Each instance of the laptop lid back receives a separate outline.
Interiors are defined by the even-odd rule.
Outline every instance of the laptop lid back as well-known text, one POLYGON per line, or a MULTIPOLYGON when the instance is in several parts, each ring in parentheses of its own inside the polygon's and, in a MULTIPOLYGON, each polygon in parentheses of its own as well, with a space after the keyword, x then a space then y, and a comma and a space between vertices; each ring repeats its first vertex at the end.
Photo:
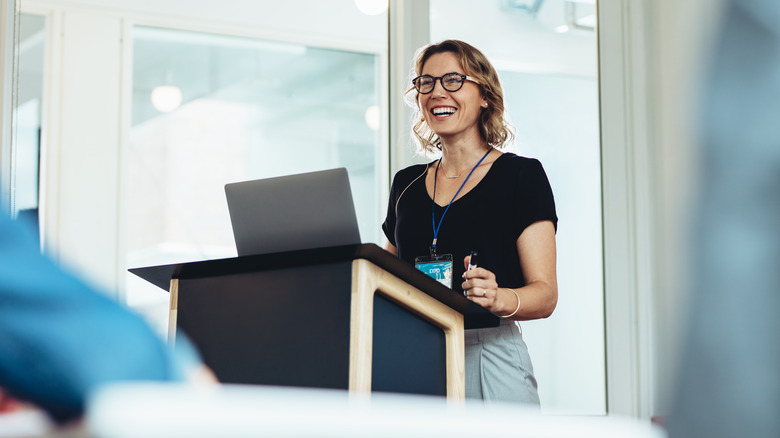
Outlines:
POLYGON ((226 184, 225 190, 237 251, 240 256, 361 243, 349 180, 346 167, 327 170, 226 184))

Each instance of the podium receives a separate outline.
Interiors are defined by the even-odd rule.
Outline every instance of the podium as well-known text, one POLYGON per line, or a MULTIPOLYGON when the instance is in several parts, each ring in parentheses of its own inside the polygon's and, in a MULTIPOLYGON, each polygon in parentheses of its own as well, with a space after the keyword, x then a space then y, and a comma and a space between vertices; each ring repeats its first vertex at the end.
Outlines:
POLYGON ((169 343, 175 343, 176 332, 183 331, 221 382, 342 389, 360 393, 374 391, 464 397, 464 329, 499 326, 499 318, 373 244, 360 244, 129 269, 133 273, 170 293, 169 343))

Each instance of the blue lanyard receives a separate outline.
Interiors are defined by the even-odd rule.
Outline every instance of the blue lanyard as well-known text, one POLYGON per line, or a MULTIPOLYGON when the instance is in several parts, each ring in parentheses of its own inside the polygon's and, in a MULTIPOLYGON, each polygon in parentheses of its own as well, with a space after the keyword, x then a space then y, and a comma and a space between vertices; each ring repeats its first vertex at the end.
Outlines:
POLYGON ((435 258, 436 254, 437 237, 445 215, 473 172, 489 154, 493 150, 490 147, 487 152, 471 170, 450 202, 441 217, 438 226, 436 225, 435 216, 435 197, 438 171, 441 160, 437 163, 434 180, 434 187, 432 203, 432 214, 433 236, 432 244, 430 248, 431 256, 435 258))

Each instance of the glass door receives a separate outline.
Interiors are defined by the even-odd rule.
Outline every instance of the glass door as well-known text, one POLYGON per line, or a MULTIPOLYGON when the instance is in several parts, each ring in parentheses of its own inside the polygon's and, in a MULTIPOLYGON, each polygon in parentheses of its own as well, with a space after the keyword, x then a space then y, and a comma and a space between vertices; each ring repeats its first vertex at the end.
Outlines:
POLYGON ((480 49, 498 70, 504 92, 509 120, 515 129, 516 139, 508 150, 520 155, 538 158, 544 166, 553 188, 559 220, 557 236, 559 297, 557 308, 549 319, 521 323, 523 334, 533 361, 544 413, 606 414, 604 298, 602 232, 601 168, 595 0, 545 0, 476 2, 465 0, 430 0, 430 40, 461 39, 480 49))

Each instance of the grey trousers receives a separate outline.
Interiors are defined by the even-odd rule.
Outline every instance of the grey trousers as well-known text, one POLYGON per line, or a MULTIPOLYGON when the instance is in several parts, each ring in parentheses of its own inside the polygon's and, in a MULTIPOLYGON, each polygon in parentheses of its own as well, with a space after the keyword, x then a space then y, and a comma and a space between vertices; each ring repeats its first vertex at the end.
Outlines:
POLYGON ((540 404, 537 388, 537 382, 533 374, 533 368, 527 348, 518 326, 512 321, 502 321, 502 325, 492 328, 465 330, 465 359, 466 397, 481 399, 488 401, 517 402, 536 405, 540 404))

